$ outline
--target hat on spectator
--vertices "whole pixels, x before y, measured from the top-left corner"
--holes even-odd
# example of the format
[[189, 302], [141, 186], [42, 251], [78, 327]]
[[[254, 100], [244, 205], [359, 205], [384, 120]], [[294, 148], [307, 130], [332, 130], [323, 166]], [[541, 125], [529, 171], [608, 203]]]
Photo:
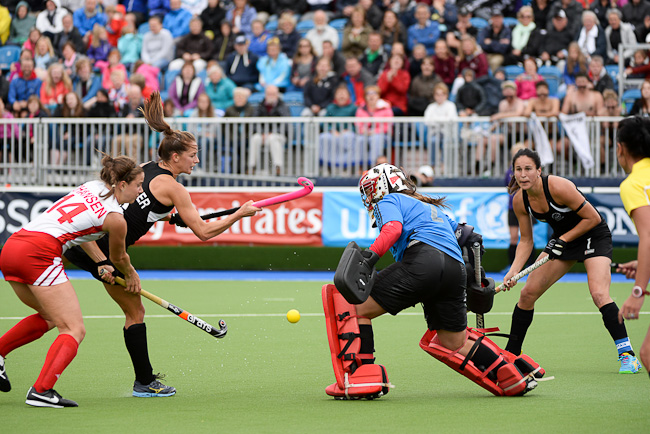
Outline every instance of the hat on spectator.
[[424, 165], [419, 167], [418, 172], [419, 173], [431, 178], [435, 177], [434, 176], [434, 169], [429, 165]]
[[516, 86], [515, 82], [510, 80], [507, 80], [501, 83], [501, 89], [504, 90], [507, 88], [511, 88], [515, 90], [516, 90]]
[[501, 8], [497, 7], [494, 7], [491, 12], [491, 16], [503, 16], [503, 12]]
[[234, 42], [236, 44], [245, 44], [247, 43], [247, 39], [245, 35], [244, 34], [240, 34], [236, 36]]
[[458, 15], [465, 16], [470, 15], [471, 13], [471, 11], [465, 5], [458, 10]]
[[558, 9], [554, 15], [553, 18], [567, 18], [566, 12], [562, 9]]

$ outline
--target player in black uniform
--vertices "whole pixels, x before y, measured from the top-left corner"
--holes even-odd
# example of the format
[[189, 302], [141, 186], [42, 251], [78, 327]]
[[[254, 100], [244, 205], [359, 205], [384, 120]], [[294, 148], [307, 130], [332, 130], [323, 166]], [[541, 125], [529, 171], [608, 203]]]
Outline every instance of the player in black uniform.
[[[202, 220], [197, 210], [192, 204], [189, 193], [184, 186], [176, 181], [177, 176], [183, 173], [191, 174], [193, 168], [199, 161], [197, 156], [198, 148], [195, 137], [190, 133], [172, 129], [164, 120], [160, 96], [158, 92], [152, 94], [151, 99], [145, 102], [144, 111], [145, 118], [152, 129], [164, 135], [158, 149], [159, 161], [143, 164], [145, 176], [142, 193], [131, 206], [126, 209], [124, 215], [128, 228], [126, 239], [127, 247], [133, 244], [147, 232], [156, 221], [169, 219], [169, 213], [175, 208], [182, 219], [198, 238], [204, 241], [219, 235], [243, 217], [251, 216], [261, 209], [252, 205], [253, 201], [246, 202], [236, 213], [216, 221], [206, 222]], [[97, 279], [102, 281], [109, 294], [119, 305], [125, 314], [124, 340], [133, 363], [136, 377], [132, 394], [137, 397], [172, 396], [176, 392], [174, 388], [163, 385], [153, 373], [149, 358], [144, 317], [145, 311], [139, 294], [126, 292], [124, 288], [115, 284], [114, 276], [121, 276], [108, 259], [108, 235], [86, 248], [89, 253], [79, 248], [68, 249], [64, 257], [77, 266], [89, 272]], [[107, 272], [100, 279], [99, 270], [103, 268]]]
[[520, 226], [521, 237], [512, 266], [503, 280], [507, 290], [516, 284], [509, 280], [522, 269], [533, 248], [533, 241], [531, 217], [549, 224], [553, 230], [552, 236], [540, 258], [546, 255], [553, 259], [531, 273], [525, 284], [513, 313], [510, 335], [506, 350], [520, 355], [527, 329], [532, 323], [535, 301], [553, 284], [569, 271], [576, 262], [583, 262], [587, 271], [589, 291], [595, 304], [601, 312], [605, 326], [615, 342], [621, 364], [620, 373], [636, 373], [641, 368], [635, 356], [624, 324], [618, 322], [619, 309], [610, 296], [612, 244], [611, 234], [605, 221], [599, 213], [586, 199], [571, 181], [557, 176], [542, 176], [540, 159], [537, 153], [529, 149], [521, 149], [513, 158], [514, 176], [509, 186], [511, 195], [514, 191], [513, 207]]

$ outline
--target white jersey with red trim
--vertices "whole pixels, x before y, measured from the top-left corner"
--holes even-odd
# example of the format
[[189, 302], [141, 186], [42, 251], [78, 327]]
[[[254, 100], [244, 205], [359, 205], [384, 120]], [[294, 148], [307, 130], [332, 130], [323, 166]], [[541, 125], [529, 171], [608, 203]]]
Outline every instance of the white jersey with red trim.
[[98, 180], [88, 182], [78, 187], [55, 203], [41, 215], [27, 224], [24, 229], [28, 231], [47, 233], [57, 239], [62, 244], [63, 252], [72, 246], [99, 239], [106, 233], [101, 230], [106, 217], [111, 211], [123, 214], [124, 210], [117, 201], [114, 195], [104, 198], [109, 191], [103, 181]]

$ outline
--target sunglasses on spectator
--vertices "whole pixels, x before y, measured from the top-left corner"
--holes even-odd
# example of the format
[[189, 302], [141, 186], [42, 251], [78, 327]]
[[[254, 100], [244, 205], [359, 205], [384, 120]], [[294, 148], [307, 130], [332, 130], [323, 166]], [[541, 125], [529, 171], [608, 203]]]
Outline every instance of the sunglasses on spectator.
[[549, 95], [549, 93], [537, 93], [537, 96], [540, 97], [548, 97]]

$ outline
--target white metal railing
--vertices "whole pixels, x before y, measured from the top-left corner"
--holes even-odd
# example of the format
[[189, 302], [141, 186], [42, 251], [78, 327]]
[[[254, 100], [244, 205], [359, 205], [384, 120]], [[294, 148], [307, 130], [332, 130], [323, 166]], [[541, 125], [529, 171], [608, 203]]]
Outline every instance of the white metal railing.
[[[190, 177], [183, 177], [183, 182], [189, 185], [273, 185], [295, 181], [296, 176], [347, 178], [358, 178], [362, 172], [374, 164], [378, 156], [385, 155], [390, 162], [411, 171], [424, 164], [435, 166], [436, 178], [502, 178], [510, 163], [509, 148], [516, 143], [532, 144], [525, 117], [513, 118], [492, 122], [486, 117], [472, 117], [426, 125], [422, 117], [364, 118], [293, 117], [289, 118], [179, 118], [167, 119], [173, 128], [193, 132], [197, 138], [200, 162]], [[77, 185], [95, 176], [100, 167], [100, 151], [115, 155], [126, 154], [141, 162], [155, 159], [160, 135], [151, 131], [143, 119], [85, 118], [44, 118], [40, 119], [3, 119], [0, 123], [1, 142], [0, 183], [16, 185]], [[596, 165], [590, 169], [585, 169], [572, 151], [559, 121], [554, 118], [540, 119], [548, 133], [555, 158], [552, 173], [569, 177], [617, 177], [624, 176], [615, 159], [616, 124], [621, 118], [596, 117], [587, 119], [590, 146]]]

